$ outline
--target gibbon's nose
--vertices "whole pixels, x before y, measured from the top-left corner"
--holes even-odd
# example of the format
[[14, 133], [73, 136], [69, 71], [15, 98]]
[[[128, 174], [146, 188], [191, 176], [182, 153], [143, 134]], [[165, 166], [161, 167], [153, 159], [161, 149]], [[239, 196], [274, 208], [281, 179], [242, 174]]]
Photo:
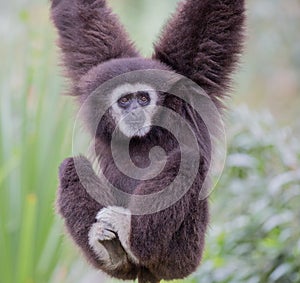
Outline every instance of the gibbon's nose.
[[131, 123], [135, 123], [142, 124], [144, 123], [146, 119], [144, 111], [141, 109], [136, 109], [132, 111], [131, 111], [129, 115], [128, 114], [128, 119], [129, 119]]
[[138, 109], [139, 107], [140, 109], [140, 106], [136, 100], [134, 99], [131, 104], [130, 107], [129, 111], [131, 111], [131, 113], [136, 112], [134, 110]]
[[135, 108], [137, 109], [133, 109], [130, 113], [131, 116], [134, 117], [138, 118], [139, 117], [143, 115], [143, 111], [141, 109]]

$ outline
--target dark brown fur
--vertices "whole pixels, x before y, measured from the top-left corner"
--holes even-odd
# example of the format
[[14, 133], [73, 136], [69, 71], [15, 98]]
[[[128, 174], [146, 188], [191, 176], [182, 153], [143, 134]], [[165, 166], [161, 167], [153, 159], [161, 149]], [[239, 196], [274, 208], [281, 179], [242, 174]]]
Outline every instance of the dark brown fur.
[[[182, 2], [164, 30], [159, 41], [155, 46], [155, 52], [152, 59], [141, 58], [128, 38], [123, 28], [107, 6], [104, 0], [52, 0], [52, 19], [59, 32], [59, 44], [63, 53], [63, 60], [68, 76], [72, 81], [72, 94], [78, 96], [81, 102], [86, 99], [93, 90], [106, 81], [126, 72], [145, 69], [172, 70], [190, 78], [205, 90], [217, 106], [221, 106], [220, 100], [225, 96], [230, 80], [230, 75], [234, 69], [242, 47], [244, 20], [244, 0], [188, 0]], [[198, 173], [193, 185], [181, 199], [170, 207], [162, 211], [148, 215], [132, 216], [130, 246], [133, 253], [139, 260], [139, 265], [132, 263], [118, 240], [104, 244], [111, 254], [115, 262], [122, 262], [121, 267], [114, 270], [105, 269], [102, 262], [98, 260], [88, 243], [88, 233], [95, 220], [95, 215], [103, 207], [90, 196], [80, 182], [76, 172], [73, 158], [65, 159], [60, 168], [60, 183], [57, 202], [58, 209], [72, 238], [82, 250], [89, 261], [96, 267], [103, 270], [110, 275], [122, 279], [132, 279], [139, 278], [139, 282], [148, 283], [156, 283], [163, 279], [169, 280], [186, 277], [196, 269], [200, 262], [204, 247], [205, 233], [209, 219], [208, 200], [199, 201], [198, 196], [210, 162], [211, 146], [207, 130], [202, 120], [182, 101], [164, 93], [160, 104], [173, 109], [188, 121], [196, 132], [201, 155]], [[98, 127], [95, 148], [104, 173], [111, 183], [126, 192], [136, 194], [149, 194], [164, 188], [174, 180], [180, 163], [180, 153], [177, 141], [168, 131], [155, 127], [144, 137], [131, 139], [130, 154], [137, 166], [145, 167], [149, 164], [148, 153], [152, 147], [158, 145], [164, 148], [168, 156], [168, 161], [163, 171], [155, 178], [145, 181], [140, 181], [129, 178], [117, 169], [111, 155], [110, 144], [114, 121], [109, 115], [105, 115]], [[87, 165], [86, 173], [101, 190], [101, 185], [91, 166]], [[77, 157], [77, 161], [82, 164], [90, 164], [84, 157]], [[119, 205], [134, 206], [129, 198]], [[96, 106], [91, 111], [91, 116], [87, 120], [92, 119]]]

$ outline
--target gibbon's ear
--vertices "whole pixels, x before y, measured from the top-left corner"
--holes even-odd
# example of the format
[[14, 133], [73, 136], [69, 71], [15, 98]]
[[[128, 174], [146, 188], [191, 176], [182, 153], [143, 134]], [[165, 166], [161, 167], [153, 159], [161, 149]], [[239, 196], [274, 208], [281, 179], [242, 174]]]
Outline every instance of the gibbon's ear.
[[108, 60], [116, 58], [122, 58], [135, 57], [139, 56], [122, 25], [120, 23], [116, 15], [112, 13], [111, 9], [107, 7], [105, 0], [52, 0], [51, 13], [51, 17], [58, 31], [59, 36], [59, 40], [58, 44], [62, 51], [63, 59], [63, 64], [66, 68], [67, 74], [72, 80], [76, 84], [80, 79], [84, 75], [93, 67]]
[[165, 63], [181, 74], [196, 82], [199, 86], [203, 88], [216, 104], [220, 105], [220, 99], [224, 97], [229, 86], [231, 73], [234, 69], [241, 51], [244, 37], [245, 5], [243, 0], [186, 0], [180, 2], [175, 13], [166, 25], [157, 44], [154, 45], [155, 51], [153, 57]]

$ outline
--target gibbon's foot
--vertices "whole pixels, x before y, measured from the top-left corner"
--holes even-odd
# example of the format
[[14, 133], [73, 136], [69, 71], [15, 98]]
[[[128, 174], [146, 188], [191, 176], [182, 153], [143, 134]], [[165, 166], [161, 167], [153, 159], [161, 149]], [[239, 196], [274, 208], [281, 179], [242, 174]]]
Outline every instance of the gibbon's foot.
[[135, 263], [139, 262], [137, 258], [133, 254], [131, 251], [129, 237], [130, 239], [131, 214], [129, 210], [122, 207], [113, 206], [109, 206], [109, 207], [101, 209], [98, 213], [96, 217], [97, 222], [93, 224], [93, 225], [89, 233], [89, 241], [91, 246], [94, 250], [97, 249], [99, 242], [112, 240], [116, 238], [120, 241], [120, 243], [127, 254], [130, 260]]
[[110, 256], [106, 248], [102, 245], [101, 240], [102, 237], [103, 239], [102, 227], [99, 226], [98, 223], [94, 223], [89, 232], [88, 239], [89, 237], [89, 244], [92, 249], [97, 256], [98, 259], [107, 264], [106, 265], [106, 266], [110, 266], [111, 264]]
[[112, 234], [108, 236], [103, 228], [99, 223], [95, 223], [90, 230], [89, 235], [89, 244], [92, 249], [97, 256], [97, 257], [102, 263], [107, 271], [113, 271], [119, 269], [125, 269], [130, 267], [130, 264], [128, 260], [128, 256], [115, 234], [113, 238], [111, 238]]

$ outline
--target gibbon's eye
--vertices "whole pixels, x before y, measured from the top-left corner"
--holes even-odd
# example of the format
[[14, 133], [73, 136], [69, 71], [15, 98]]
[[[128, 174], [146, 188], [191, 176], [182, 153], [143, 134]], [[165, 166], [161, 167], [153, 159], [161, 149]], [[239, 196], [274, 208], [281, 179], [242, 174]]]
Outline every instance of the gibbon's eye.
[[150, 97], [148, 93], [146, 92], [139, 92], [137, 96], [138, 97], [138, 101], [140, 105], [145, 106], [149, 104], [150, 102]]
[[126, 96], [121, 97], [118, 101], [118, 105], [124, 108], [128, 107], [130, 104], [131, 99], [128, 95]]
[[120, 99], [120, 102], [122, 103], [126, 103], [130, 100], [126, 97], [124, 97]]

